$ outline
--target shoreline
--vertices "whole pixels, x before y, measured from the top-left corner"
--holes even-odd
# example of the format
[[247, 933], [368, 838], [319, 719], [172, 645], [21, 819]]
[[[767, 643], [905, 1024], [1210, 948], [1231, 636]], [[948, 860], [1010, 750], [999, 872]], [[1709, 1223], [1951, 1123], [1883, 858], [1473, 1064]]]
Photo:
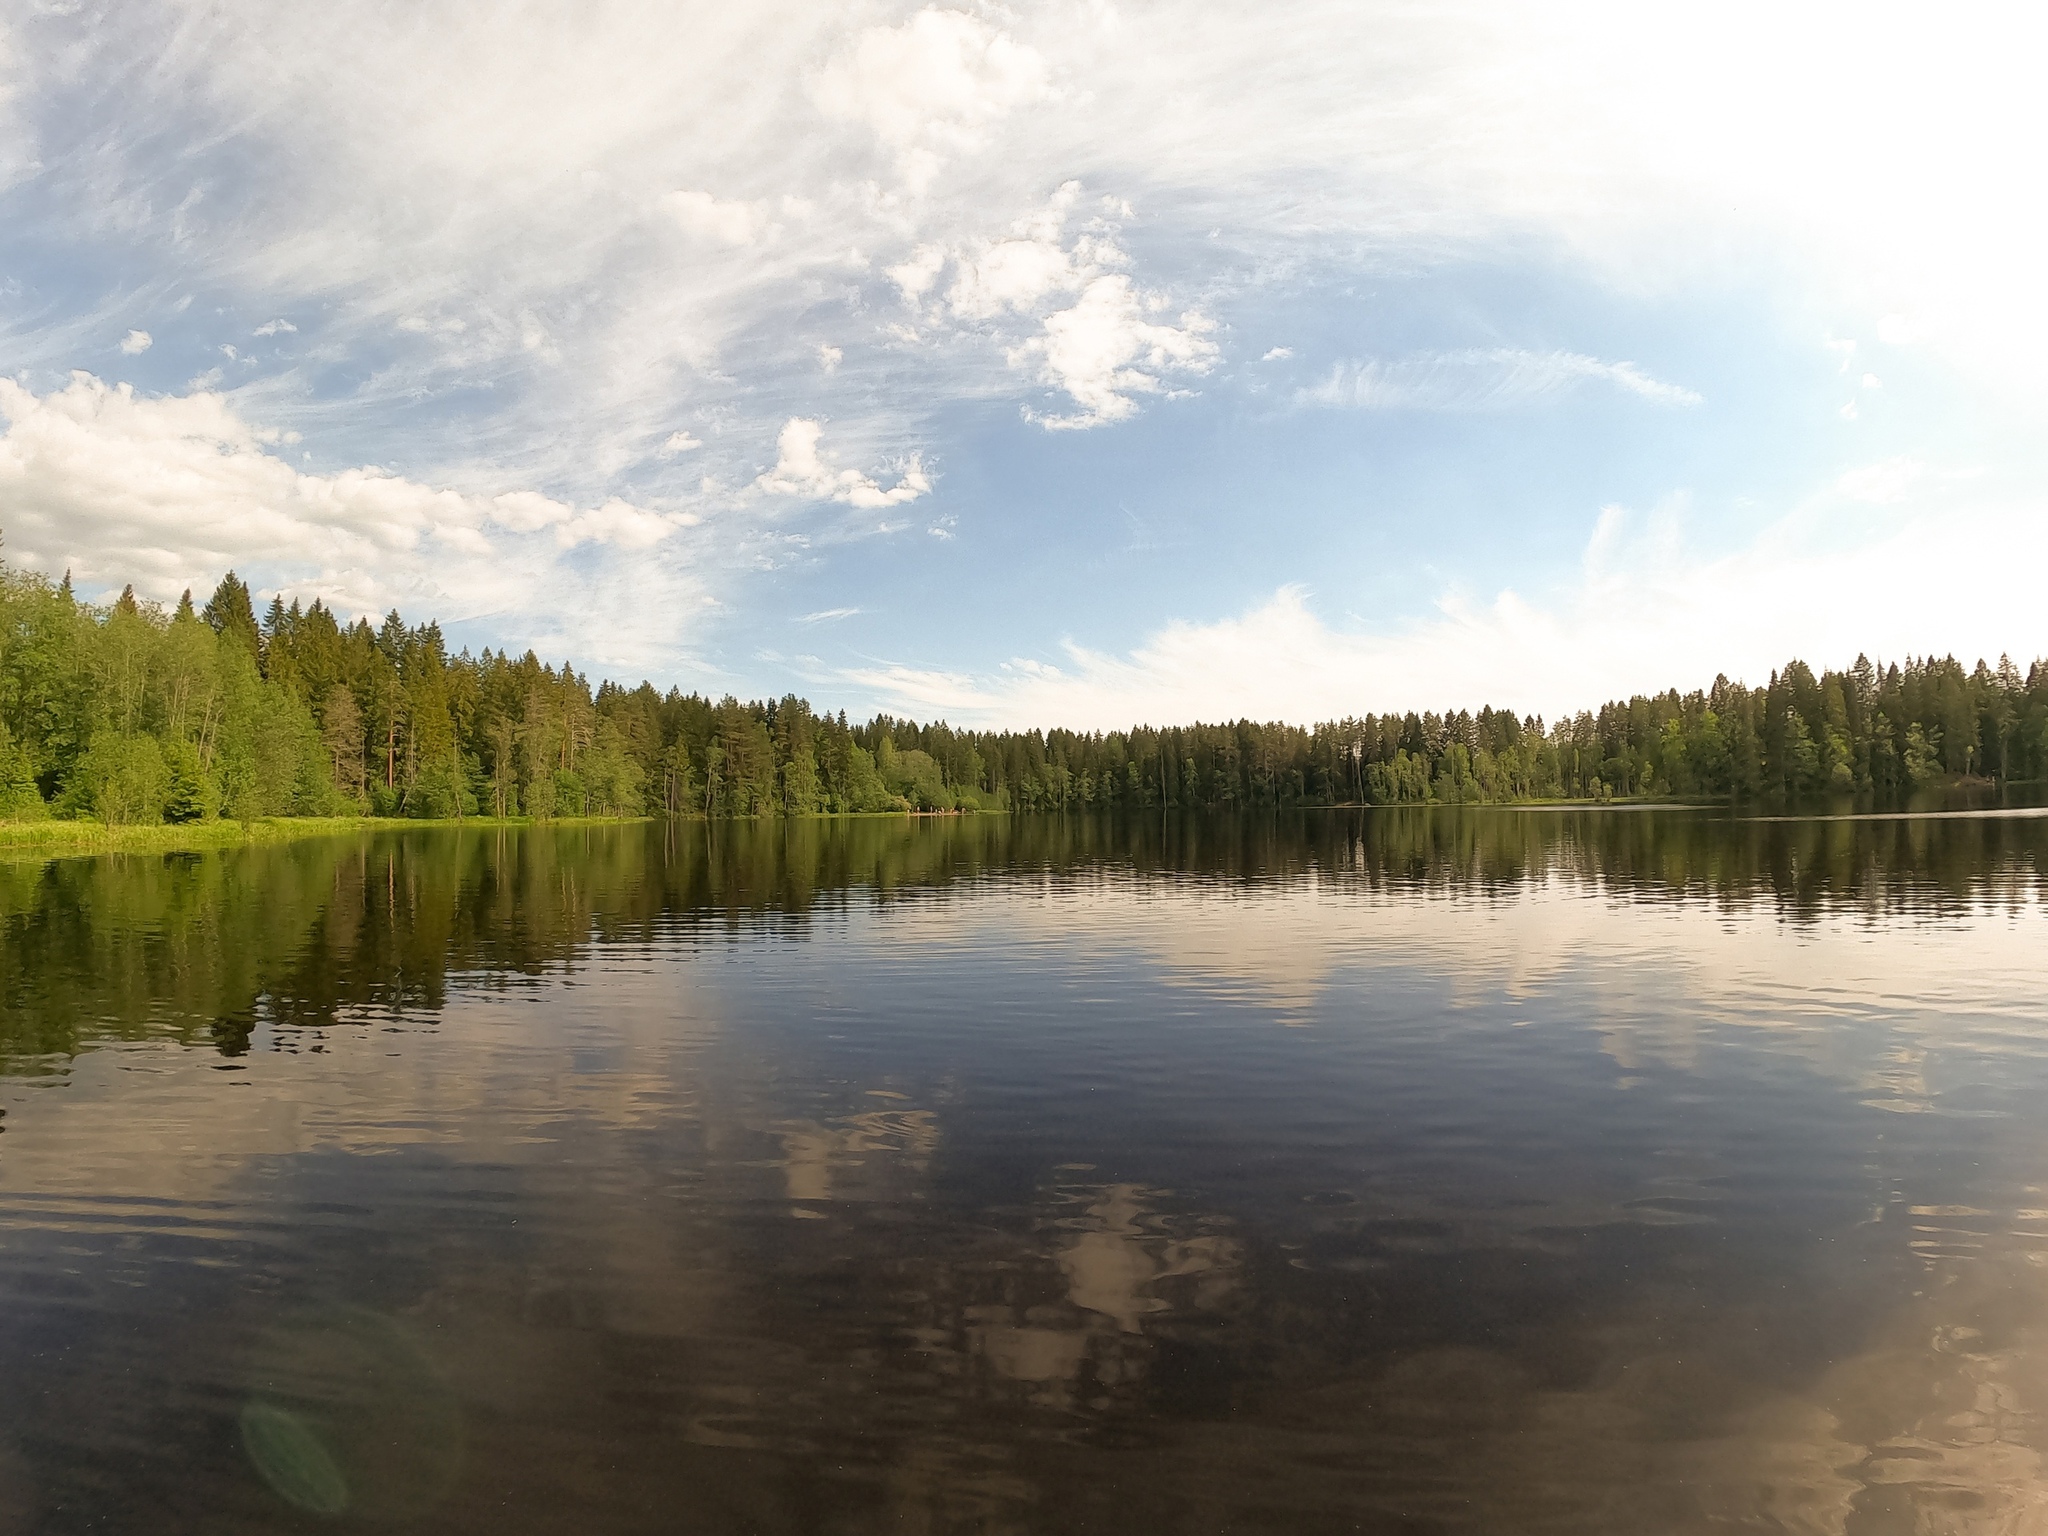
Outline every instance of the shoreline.
[[647, 823], [656, 817], [564, 817], [542, 822], [529, 818], [466, 817], [435, 820], [362, 816], [340, 817], [266, 818], [243, 823], [225, 818], [178, 824], [107, 825], [93, 821], [50, 819], [0, 822], [0, 864], [116, 854], [159, 854], [196, 853], [317, 838], [410, 829], [612, 826]]

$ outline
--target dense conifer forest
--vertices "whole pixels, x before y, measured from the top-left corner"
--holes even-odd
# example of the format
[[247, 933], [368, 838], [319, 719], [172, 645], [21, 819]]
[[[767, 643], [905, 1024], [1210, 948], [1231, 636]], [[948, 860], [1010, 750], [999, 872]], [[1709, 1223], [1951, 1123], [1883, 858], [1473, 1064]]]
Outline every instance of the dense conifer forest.
[[749, 702], [609, 683], [508, 652], [450, 655], [437, 624], [345, 622], [324, 605], [273, 600], [259, 617], [247, 586], [230, 572], [202, 608], [188, 596], [169, 612], [127, 593], [100, 606], [39, 575], [0, 566], [0, 817], [84, 816], [115, 824], [347, 814], [428, 818], [662, 814], [742, 817], [896, 810], [1198, 809], [1660, 796], [1776, 802], [1834, 794], [1892, 801], [1923, 785], [1963, 778], [2018, 782], [2048, 777], [2048, 662], [1964, 665], [1933, 656], [1820, 673], [1792, 660], [1758, 688], [1718, 678], [1708, 688], [1635, 697], [1551, 722], [1499, 708], [1351, 718], [1308, 726], [1247, 721], [1090, 734], [1065, 730], [980, 732], [881, 716], [856, 724], [795, 697]]

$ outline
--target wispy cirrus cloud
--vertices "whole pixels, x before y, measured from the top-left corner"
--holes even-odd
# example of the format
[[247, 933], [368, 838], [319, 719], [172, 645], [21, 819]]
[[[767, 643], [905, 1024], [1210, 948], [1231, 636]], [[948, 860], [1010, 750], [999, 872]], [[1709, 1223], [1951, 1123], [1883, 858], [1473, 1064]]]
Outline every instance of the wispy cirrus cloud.
[[995, 718], [1004, 713], [1008, 701], [1000, 688], [968, 674], [898, 663], [843, 668], [837, 677], [898, 708], [929, 716], [944, 715], [961, 722]]
[[[2031, 423], [2048, 399], [2036, 361], [2048, 339], [2036, 201], [2017, 196], [2048, 115], [2009, 17], [1968, 11], [1924, 27], [1837, 4], [1795, 10], [1741, 0], [1708, 13], [1614, 3], [1389, 7], [1311, 0], [1278, 16], [1213, 0], [1060, 1], [1011, 11], [918, 1], [875, 8], [542, 0], [506, 20], [456, 0], [281, 6], [248, 0], [134, 0], [114, 27], [97, 5], [14, 6], [0, 24], [0, 342], [37, 399], [64, 391], [71, 368], [120, 369], [142, 399], [220, 398], [237, 417], [300, 432], [331, 478], [377, 463], [407, 484], [489, 501], [526, 492], [575, 510], [592, 538], [477, 527], [484, 539], [528, 538], [564, 575], [503, 610], [508, 633], [576, 625], [580, 573], [636, 524], [623, 508], [706, 521], [648, 546], [624, 574], [668, 591], [717, 589], [731, 625], [752, 623], [740, 577], [772, 523], [790, 548], [856, 510], [951, 495], [928, 469], [1026, 411], [1098, 481], [1154, 477], [1101, 442], [1140, 417], [1207, 432], [1245, 375], [1319, 377], [1302, 404], [1488, 415], [1612, 393], [1675, 413], [1711, 386], [1666, 356], [1608, 359], [1568, 306], [1518, 308], [1523, 275], [1650, 308], [1743, 272], [1769, 292], [1754, 314], [1811, 316], [1952, 367]], [[1290, 326], [1286, 359], [1267, 323], [1319, 271], [1361, 307], [1399, 303], [1402, 275], [1443, 273], [1487, 269], [1465, 298], [1484, 325], [1413, 332], [1414, 352], [1385, 359]], [[1029, 646], [1088, 617], [984, 568], [987, 620]], [[442, 591], [430, 541], [382, 553], [378, 591]], [[208, 522], [162, 522], [145, 545], [194, 570], [218, 553]], [[1864, 430], [1910, 395], [1889, 354], [1883, 392], [1855, 385]], [[935, 536], [916, 541], [969, 567], [975, 515]], [[996, 474], [980, 518], [1034, 519]], [[312, 577], [328, 567], [312, 545], [276, 554]], [[832, 436], [784, 447], [791, 424], [829, 422]], [[103, 488], [77, 458], [70, 506]], [[1163, 429], [1144, 452], [1179, 455]]]
[[1630, 361], [1608, 361], [1569, 351], [1534, 352], [1506, 347], [1427, 353], [1395, 359], [1369, 359], [1336, 363], [1324, 381], [1296, 392], [1298, 403], [1345, 408], [1480, 411], [1518, 407], [1590, 386], [1605, 386], [1665, 407], [1702, 404], [1702, 396], [1689, 388], [1656, 379]]

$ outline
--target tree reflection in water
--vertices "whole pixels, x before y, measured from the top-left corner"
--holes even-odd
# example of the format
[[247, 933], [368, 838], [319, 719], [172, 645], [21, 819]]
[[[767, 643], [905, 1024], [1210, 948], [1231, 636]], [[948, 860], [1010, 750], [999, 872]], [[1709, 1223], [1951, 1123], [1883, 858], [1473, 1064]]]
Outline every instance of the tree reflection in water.
[[2022, 1531], [2039, 1519], [2048, 1328], [2047, 1025], [2039, 1009], [2046, 820], [1736, 821], [1707, 813], [1411, 810], [1136, 822], [1002, 818], [386, 834], [191, 858], [78, 860], [0, 870], [0, 1295], [0, 1530], [270, 1531], [302, 1521], [459, 1531], [1627, 1530]]

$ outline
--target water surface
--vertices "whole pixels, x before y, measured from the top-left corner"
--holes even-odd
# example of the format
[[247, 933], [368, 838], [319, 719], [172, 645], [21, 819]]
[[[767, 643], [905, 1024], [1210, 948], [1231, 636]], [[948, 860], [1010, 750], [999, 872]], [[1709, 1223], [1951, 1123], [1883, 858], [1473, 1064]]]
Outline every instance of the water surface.
[[2022, 1532], [2048, 1521], [2047, 821], [2038, 816], [1744, 821], [1700, 813], [1436, 810], [1153, 822], [1007, 819], [395, 834], [192, 857], [67, 860], [0, 873], [0, 1530], [182, 1533], [411, 1528], [441, 1532]]

